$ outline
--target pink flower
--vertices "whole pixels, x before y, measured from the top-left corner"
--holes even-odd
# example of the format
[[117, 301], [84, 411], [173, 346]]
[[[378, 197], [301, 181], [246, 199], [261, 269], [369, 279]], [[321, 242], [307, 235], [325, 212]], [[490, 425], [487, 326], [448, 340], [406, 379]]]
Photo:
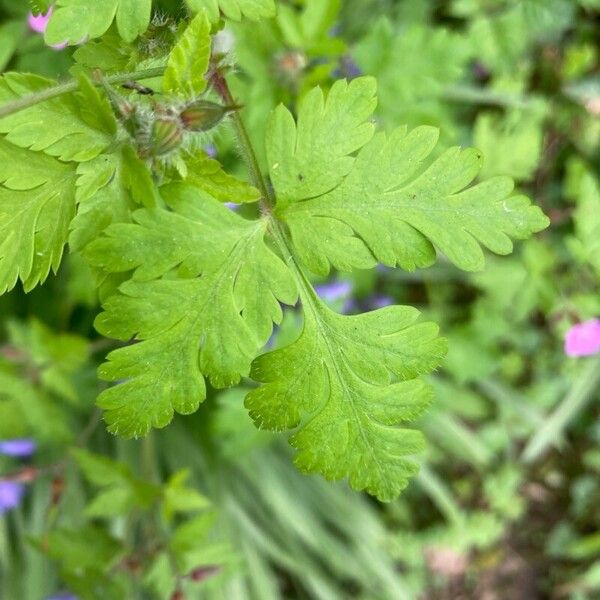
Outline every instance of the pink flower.
[[[36, 16], [29, 12], [28, 18], [28, 22], [29, 26], [33, 31], [37, 33], [44, 34], [53, 11], [53, 7], [50, 7], [47, 13], [38, 15]], [[67, 42], [57, 44], [50, 46], [56, 50], [61, 50], [67, 47]]]
[[600, 319], [592, 319], [575, 325], [570, 328], [565, 337], [565, 353], [569, 356], [575, 357], [592, 355], [600, 352]]
[[52, 14], [53, 9], [51, 6], [46, 14], [40, 14], [36, 16], [29, 12], [28, 18], [28, 22], [29, 26], [34, 32], [39, 33], [44, 33], [47, 27], [50, 18]]

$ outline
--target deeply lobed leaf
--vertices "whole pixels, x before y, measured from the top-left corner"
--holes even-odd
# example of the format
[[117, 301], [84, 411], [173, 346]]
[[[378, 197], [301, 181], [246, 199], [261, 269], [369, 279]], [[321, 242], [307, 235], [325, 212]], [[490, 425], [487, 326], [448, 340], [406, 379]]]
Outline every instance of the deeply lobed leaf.
[[[174, 212], [161, 209], [139, 211], [135, 214], [136, 224], [113, 225], [107, 231], [108, 236], [91, 244], [86, 253], [92, 264], [110, 272], [135, 271], [132, 281], [122, 286], [120, 294], [109, 299], [96, 324], [101, 333], [124, 340], [136, 336], [142, 342], [110, 353], [108, 363], [101, 369], [101, 376], [112, 381], [129, 380], [106, 391], [100, 396], [99, 404], [108, 410], [106, 417], [114, 432], [129, 436], [143, 435], [151, 426], [158, 427], [168, 424], [174, 411], [188, 413], [196, 409], [205, 394], [203, 375], [209, 376], [213, 385], [223, 387], [236, 383], [242, 375], [248, 375], [251, 361], [270, 336], [273, 323], [283, 318], [279, 302], [295, 303], [296, 292], [293, 280], [282, 262], [265, 243], [266, 221], [246, 221], [194, 186], [186, 184], [172, 184], [162, 189], [162, 194]], [[172, 269], [177, 269], [180, 278], [173, 278]]]
[[247, 395], [246, 405], [258, 427], [274, 430], [296, 428], [290, 443], [299, 451], [294, 461], [302, 471], [320, 473], [329, 479], [347, 478], [354, 489], [365, 490], [385, 501], [397, 496], [418, 469], [410, 457], [424, 448], [420, 432], [395, 427], [398, 423], [414, 419], [427, 407], [431, 399], [430, 387], [416, 377], [435, 368], [445, 353], [445, 341], [437, 337], [437, 326], [431, 323], [414, 324], [419, 312], [411, 307], [394, 306], [355, 316], [341, 316], [330, 311], [314, 294], [303, 298], [305, 321], [301, 337], [290, 346], [259, 357], [253, 365], [252, 377], [266, 384]]
[[[0, 119], [0, 133], [4, 133], [9, 141], [18, 146], [38, 151], [42, 150], [46, 153], [66, 161], [87, 161], [97, 156], [110, 145], [116, 132], [116, 122], [108, 104], [87, 79], [80, 79], [80, 92], [73, 95], [62, 95]], [[36, 75], [13, 73], [6, 73], [0, 79], [0, 103], [9, 102], [29, 94], [39, 92], [54, 85], [53, 81]]]
[[50, 270], [57, 271], [67, 239], [69, 224], [75, 213], [75, 169], [73, 165], [63, 163], [49, 156], [16, 147], [0, 138], [0, 180], [4, 185], [0, 187], [0, 295], [14, 287], [19, 278], [27, 292], [47, 278]]
[[[451, 148], [431, 164], [426, 162], [436, 143], [438, 131], [431, 127], [419, 127], [407, 133], [406, 128], [397, 129], [388, 137], [382, 132], [363, 147], [355, 158], [343, 155], [341, 145], [333, 160], [344, 161], [347, 166], [325, 185], [321, 183], [327, 168], [303, 173], [302, 181], [297, 186], [300, 158], [289, 159], [295, 132], [300, 130], [307, 113], [313, 113], [312, 101], [301, 105], [297, 126], [288, 110], [280, 107], [271, 119], [269, 160], [274, 183], [285, 188], [284, 202], [278, 206], [277, 215], [288, 224], [296, 250], [307, 266], [316, 273], [326, 274], [331, 266], [343, 270], [373, 267], [377, 262], [410, 270], [432, 264], [435, 259], [435, 246], [463, 270], [477, 270], [483, 267], [484, 257], [480, 244], [499, 254], [508, 254], [512, 249], [511, 238], [522, 239], [547, 227], [549, 220], [522, 195], [511, 195], [513, 184], [509, 177], [498, 177], [467, 187], [477, 176], [483, 160], [481, 153], [474, 149]], [[326, 135], [327, 128], [316, 122], [306, 128], [302, 143], [296, 143], [295, 156], [310, 156], [312, 147], [319, 148]], [[345, 115], [353, 113], [356, 102], [351, 86], [334, 88], [337, 110]], [[361, 86], [369, 86], [370, 79]]]
[[170, 54], [164, 76], [164, 89], [169, 92], [191, 97], [198, 96], [205, 90], [207, 83], [204, 76], [208, 68], [211, 50], [210, 24], [204, 11], [201, 11], [190, 23], [173, 49]]

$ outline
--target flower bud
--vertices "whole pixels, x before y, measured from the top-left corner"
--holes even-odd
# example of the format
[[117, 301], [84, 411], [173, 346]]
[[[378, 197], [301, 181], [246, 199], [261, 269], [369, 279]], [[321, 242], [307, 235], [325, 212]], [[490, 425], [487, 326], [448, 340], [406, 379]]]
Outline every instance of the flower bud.
[[143, 154], [154, 156], [161, 156], [178, 149], [181, 145], [183, 138], [183, 129], [179, 120], [171, 116], [166, 115], [156, 116], [152, 123], [149, 135], [147, 146], [144, 150]]
[[204, 100], [196, 100], [185, 107], [180, 114], [180, 118], [183, 125], [188, 131], [197, 132], [208, 131], [214, 127], [230, 112], [239, 108], [236, 106], [223, 106], [216, 103]]

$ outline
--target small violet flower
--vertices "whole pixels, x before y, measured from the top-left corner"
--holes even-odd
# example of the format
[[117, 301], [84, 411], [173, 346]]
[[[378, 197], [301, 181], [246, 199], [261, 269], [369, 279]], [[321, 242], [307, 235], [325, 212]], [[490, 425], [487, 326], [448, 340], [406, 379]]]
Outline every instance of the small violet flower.
[[332, 302], [349, 296], [352, 291], [352, 285], [346, 281], [337, 281], [331, 283], [315, 286], [315, 290], [322, 299]]
[[[50, 7], [47, 13], [43, 14], [35, 15], [29, 12], [28, 19], [28, 24], [31, 30], [37, 33], [44, 34], [53, 11], [53, 7]], [[50, 47], [56, 50], [61, 50], [67, 47], [67, 41], [62, 43], [56, 44]]]
[[215, 145], [213, 144], [206, 144], [203, 149], [210, 159], [211, 158], [216, 158], [217, 154], [217, 149]]
[[53, 595], [46, 598], [44, 599], [47, 600], [78, 600], [78, 597], [68, 592], [60, 592], [58, 593]]
[[5, 480], [0, 480], [0, 515], [1, 515], [19, 505], [24, 494], [25, 488], [23, 484], [17, 482]]
[[336, 281], [331, 283], [315, 286], [315, 290], [319, 296], [319, 297], [328, 302], [333, 303], [344, 301], [341, 311], [345, 313], [352, 311], [355, 305], [353, 301], [350, 297], [353, 288], [351, 283], [346, 281]]
[[573, 357], [585, 356], [589, 356], [600, 352], [600, 319], [593, 319], [574, 325], [570, 328], [565, 337], [564, 349], [566, 354]]
[[29, 457], [37, 450], [37, 444], [32, 439], [11, 439], [9, 440], [0, 441], [0, 454], [13, 457]]
[[336, 79], [340, 79], [344, 78], [351, 80], [363, 74], [362, 71], [351, 55], [346, 55], [340, 58], [338, 66], [331, 75]]

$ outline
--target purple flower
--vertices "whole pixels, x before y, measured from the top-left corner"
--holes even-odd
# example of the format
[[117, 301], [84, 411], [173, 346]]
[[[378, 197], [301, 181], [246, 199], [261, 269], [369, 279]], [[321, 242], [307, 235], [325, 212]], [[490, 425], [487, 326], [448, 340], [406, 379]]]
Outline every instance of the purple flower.
[[206, 154], [211, 158], [215, 158], [217, 155], [217, 149], [215, 145], [213, 144], [208, 144], [203, 148]]
[[340, 58], [338, 67], [334, 71], [332, 75], [337, 79], [345, 78], [350, 80], [362, 75], [362, 71], [355, 61], [352, 56], [346, 55]]
[[224, 205], [231, 210], [236, 210], [239, 208], [239, 204], [231, 202], [225, 202]]
[[570, 328], [565, 337], [564, 351], [569, 356], [575, 357], [592, 355], [600, 352], [600, 319], [592, 319], [575, 325]]
[[13, 457], [29, 457], [36, 451], [37, 447], [36, 442], [30, 439], [11, 439], [9, 440], [0, 441], [0, 454]]
[[17, 482], [5, 480], [0, 480], [0, 515], [18, 506], [23, 496], [25, 489], [24, 485]]
[[352, 291], [352, 284], [346, 281], [337, 281], [331, 283], [315, 286], [315, 290], [320, 297], [324, 300], [332, 302], [348, 297]]
[[53, 595], [46, 598], [44, 599], [47, 600], [78, 600], [77, 596], [74, 595], [68, 592], [60, 592], [58, 593]]

